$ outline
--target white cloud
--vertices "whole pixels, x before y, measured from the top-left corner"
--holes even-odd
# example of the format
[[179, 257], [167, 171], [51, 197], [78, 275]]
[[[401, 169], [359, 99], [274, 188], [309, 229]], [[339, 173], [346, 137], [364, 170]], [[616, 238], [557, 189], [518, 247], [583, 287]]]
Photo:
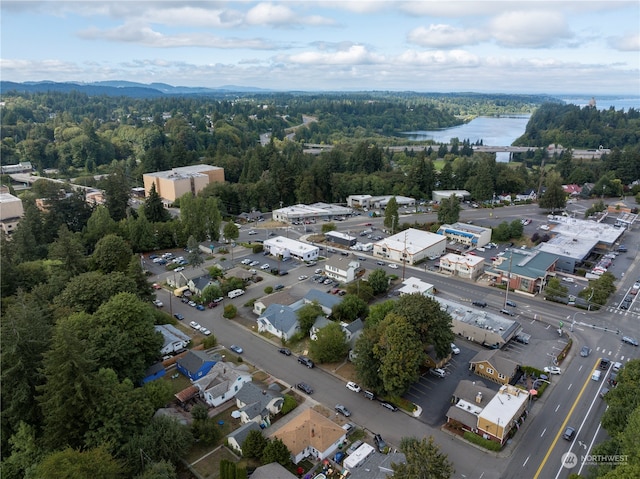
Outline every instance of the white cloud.
[[449, 25], [439, 24], [435, 24], [428, 27], [419, 27], [410, 31], [407, 37], [408, 41], [417, 45], [430, 48], [437, 48], [458, 47], [458, 46], [475, 44], [488, 38], [488, 34], [480, 30], [474, 29], [460, 29]]
[[166, 35], [153, 29], [147, 25], [134, 23], [128, 23], [110, 30], [102, 30], [95, 28], [90, 28], [77, 33], [79, 37], [85, 39], [102, 39], [115, 42], [136, 43], [149, 47], [160, 48], [199, 47], [222, 49], [240, 49], [273, 50], [279, 48], [271, 42], [260, 39], [226, 38], [205, 33], [190, 33]]
[[573, 36], [564, 17], [560, 13], [551, 11], [518, 11], [504, 13], [494, 18], [488, 27], [491, 34], [497, 42], [503, 46], [510, 47], [540, 48], [553, 46]]
[[611, 47], [617, 50], [627, 52], [640, 51], [640, 33], [631, 33], [626, 35], [617, 37], [611, 37], [608, 42]]
[[304, 16], [300, 15], [290, 8], [282, 3], [260, 3], [248, 10], [245, 16], [245, 22], [249, 25], [267, 25], [281, 27], [290, 27], [304, 24], [307, 25], [331, 25], [335, 23], [334, 21], [319, 15]]
[[420, 52], [413, 50], [407, 50], [397, 58], [397, 62], [405, 66], [415, 65], [424, 66], [433, 66], [435, 65], [456, 68], [462, 66], [467, 67], [474, 67], [479, 65], [481, 61], [478, 57], [463, 50], [455, 50], [443, 51], [445, 50]]
[[376, 63], [384, 62], [384, 58], [368, 51], [364, 45], [351, 45], [345, 49], [333, 51], [325, 51], [305, 52], [288, 56], [287, 60], [293, 63], [299, 64], [346, 65], [352, 65]]

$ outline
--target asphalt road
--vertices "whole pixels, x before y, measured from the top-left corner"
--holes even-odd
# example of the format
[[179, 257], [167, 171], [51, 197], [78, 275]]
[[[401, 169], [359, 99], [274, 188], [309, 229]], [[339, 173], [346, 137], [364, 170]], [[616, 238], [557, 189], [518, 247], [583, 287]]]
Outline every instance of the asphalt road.
[[[231, 300], [247, 318], [256, 317], [242, 306], [248, 298], [261, 296], [265, 285], [280, 283], [302, 293], [311, 286], [296, 279], [301, 273], [311, 277], [312, 270], [301, 265], [282, 278], [264, 274], [265, 281], [249, 288], [246, 295], [233, 300], [225, 299], [222, 306], [201, 312], [172, 298], [171, 309], [184, 315], [186, 326], [192, 319], [209, 328], [226, 347], [234, 343], [243, 347], [246, 360], [291, 385], [301, 381], [309, 383], [314, 389], [313, 399], [332, 409], [336, 403], [344, 404], [354, 413], [349, 420], [373, 432], [381, 433], [388, 443], [396, 446], [404, 436], [433, 436], [440, 447], [454, 463], [456, 478], [565, 477], [581, 468], [580, 463], [572, 470], [562, 465], [562, 454], [571, 451], [579, 456], [603, 439], [603, 431], [598, 426], [605, 404], [597, 395], [602, 382], [591, 381], [591, 372], [599, 357], [604, 356], [623, 362], [638, 356], [638, 349], [620, 342], [622, 333], [640, 338], [640, 316], [637, 309], [623, 311], [616, 308], [624, 293], [640, 275], [640, 262], [636, 261], [640, 244], [640, 235], [637, 228], [625, 234], [625, 243], [631, 246], [629, 254], [614, 261], [624, 275], [619, 281], [619, 291], [608, 306], [597, 312], [584, 312], [568, 306], [546, 302], [541, 297], [511, 296], [518, 304], [516, 320], [539, 342], [525, 346], [509, 345], [504, 352], [538, 367], [550, 364], [551, 357], [569, 333], [577, 344], [562, 365], [563, 375], [552, 378], [552, 385], [541, 399], [532, 403], [529, 419], [508, 446], [499, 454], [491, 454], [465, 444], [439, 430], [450, 393], [458, 378], [467, 377], [467, 363], [477, 346], [459, 340], [455, 341], [463, 352], [449, 364], [447, 379], [422, 378], [409, 390], [408, 397], [424, 407], [423, 417], [415, 418], [404, 413], [385, 410], [378, 403], [346, 389], [343, 380], [319, 368], [309, 369], [298, 363], [294, 357], [287, 357], [277, 352], [277, 345], [222, 317], [223, 305]], [[408, 267], [392, 271], [396, 274], [418, 277], [435, 285], [440, 294], [463, 302], [481, 298], [488, 302], [487, 310], [498, 309], [504, 300], [503, 293], [478, 283], [443, 276], [421, 268]], [[488, 226], [527, 217], [533, 220], [524, 233], [530, 234], [547, 219], [535, 204], [494, 210], [464, 209], [460, 220]], [[356, 217], [336, 224], [340, 231], [359, 232], [368, 221], [382, 229], [382, 218]], [[577, 429], [575, 441], [569, 442], [559, 437], [567, 424]], [[410, 221], [434, 221], [435, 214], [411, 215]], [[581, 358], [578, 351], [583, 343], [594, 349], [589, 358]], [[303, 228], [283, 230], [291, 238], [306, 234]], [[169, 307], [169, 291], [159, 290], [158, 297]], [[234, 263], [247, 256], [247, 251], [237, 247]], [[558, 337], [556, 331], [560, 321], [565, 323], [563, 338]], [[158, 271], [161, 275], [153, 281], [160, 281], [170, 273]], [[378, 267], [371, 258], [365, 265], [370, 268]], [[240, 239], [250, 230], [244, 227]], [[488, 250], [492, 257], [496, 250]]]

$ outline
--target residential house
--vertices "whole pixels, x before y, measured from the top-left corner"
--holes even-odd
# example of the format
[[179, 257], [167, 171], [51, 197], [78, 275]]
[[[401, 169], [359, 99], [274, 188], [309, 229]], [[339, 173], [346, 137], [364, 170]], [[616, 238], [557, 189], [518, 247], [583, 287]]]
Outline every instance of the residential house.
[[351, 259], [342, 255], [334, 255], [326, 260], [324, 268], [325, 275], [341, 283], [348, 283], [354, 281], [363, 271], [359, 261]]
[[252, 422], [245, 423], [226, 436], [228, 445], [238, 453], [243, 456], [242, 446], [247, 437], [251, 431], [260, 431], [262, 430], [258, 423], [251, 421]]
[[292, 460], [296, 464], [306, 457], [310, 457], [316, 460], [322, 460], [330, 456], [346, 438], [346, 431], [340, 426], [313, 409], [309, 408], [300, 413], [271, 435], [280, 439], [287, 447], [292, 455]]
[[262, 315], [269, 306], [273, 304], [285, 305], [286, 306], [291, 306], [299, 300], [295, 298], [290, 295], [290, 289], [286, 289], [269, 295], [258, 299], [254, 303], [253, 312], [258, 315]]
[[349, 342], [353, 348], [355, 342], [361, 333], [364, 327], [363, 321], [359, 318], [358, 318], [350, 323], [341, 323], [342, 330], [345, 332], [347, 342]]
[[236, 404], [239, 409], [240, 417], [242, 423], [254, 422], [263, 426], [269, 426], [271, 422], [271, 418], [281, 412], [284, 402], [284, 398], [277, 384], [273, 384], [266, 388], [261, 387], [252, 382], [246, 382], [235, 396]]
[[267, 332], [276, 336], [286, 341], [292, 337], [299, 329], [298, 319], [296, 312], [292, 307], [278, 304], [271, 304], [257, 320], [258, 332]]
[[141, 384], [145, 384], [160, 378], [164, 376], [166, 372], [162, 362], [157, 362], [150, 366], [146, 371], [142, 380], [141, 379]]
[[186, 376], [193, 381], [194, 381], [206, 375], [216, 363], [218, 361], [203, 351], [199, 350], [189, 350], [185, 355], [176, 362], [176, 366], [179, 372]]
[[317, 339], [317, 334], [319, 330], [323, 328], [333, 322], [324, 316], [318, 316], [316, 319], [309, 332], [311, 340], [316, 341]]
[[245, 383], [251, 382], [251, 375], [247, 372], [246, 367], [236, 367], [233, 363], [221, 361], [218, 361], [205, 376], [194, 382], [194, 385], [199, 388], [200, 395], [210, 407], [216, 407], [236, 396]]
[[530, 400], [529, 391], [509, 385], [504, 385], [496, 392], [486, 387], [482, 382], [463, 380], [459, 384], [454, 393], [452, 400], [452, 404], [447, 413], [447, 423], [459, 425], [463, 430], [477, 434], [487, 439], [504, 444], [510, 436], [511, 430], [520, 426], [523, 422], [526, 415], [526, 407]]
[[191, 340], [191, 338], [171, 324], [166, 324], [164, 325], [158, 325], [154, 326], [154, 329], [162, 334], [164, 342], [160, 352], [162, 356], [179, 352], [185, 349]]
[[248, 222], [256, 222], [264, 219], [264, 216], [262, 212], [254, 210], [248, 213], [246, 212], [241, 213], [237, 218], [239, 221], [247, 223]]
[[298, 479], [298, 477], [290, 472], [285, 468], [278, 463], [275, 462], [258, 467], [251, 475], [251, 479]]
[[500, 351], [493, 349], [492, 350], [486, 349], [478, 352], [470, 361], [470, 370], [479, 376], [500, 384], [507, 384], [512, 380], [519, 370], [519, 366], [516, 362], [506, 358], [501, 355]]
[[338, 295], [334, 295], [315, 289], [310, 289], [307, 293], [302, 300], [304, 304], [316, 302], [323, 309], [324, 314], [330, 316], [334, 307], [341, 302], [342, 298]]
[[200, 296], [205, 288], [210, 285], [214, 285], [216, 284], [209, 275], [205, 275], [198, 277], [189, 279], [187, 283], [191, 292], [196, 295]]
[[404, 453], [394, 452], [385, 455], [375, 451], [367, 457], [357, 467], [349, 469], [350, 472], [349, 479], [390, 479], [395, 475], [391, 464], [401, 464], [407, 462]]

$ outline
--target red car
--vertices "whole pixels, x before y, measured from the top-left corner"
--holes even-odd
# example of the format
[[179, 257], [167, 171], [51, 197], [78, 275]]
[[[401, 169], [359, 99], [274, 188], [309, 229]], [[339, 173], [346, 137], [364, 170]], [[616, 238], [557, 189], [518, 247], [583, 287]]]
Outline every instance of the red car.
[[211, 309], [217, 307], [219, 303], [214, 302], [210, 302], [208, 305], [209, 308]]

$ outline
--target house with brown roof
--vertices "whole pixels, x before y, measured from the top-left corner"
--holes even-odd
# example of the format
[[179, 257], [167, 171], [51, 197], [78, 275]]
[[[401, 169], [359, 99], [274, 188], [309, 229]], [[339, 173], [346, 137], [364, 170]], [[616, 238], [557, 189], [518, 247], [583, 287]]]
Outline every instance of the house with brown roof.
[[330, 456], [346, 438], [346, 431], [340, 426], [314, 410], [309, 408], [299, 414], [271, 435], [280, 439], [287, 447], [291, 453], [293, 462], [296, 464], [306, 457], [311, 457], [317, 460], [322, 460]]
[[508, 384], [518, 371], [519, 365], [515, 362], [502, 356], [499, 350], [493, 349], [479, 351], [471, 360], [469, 369], [479, 376], [500, 384]]

